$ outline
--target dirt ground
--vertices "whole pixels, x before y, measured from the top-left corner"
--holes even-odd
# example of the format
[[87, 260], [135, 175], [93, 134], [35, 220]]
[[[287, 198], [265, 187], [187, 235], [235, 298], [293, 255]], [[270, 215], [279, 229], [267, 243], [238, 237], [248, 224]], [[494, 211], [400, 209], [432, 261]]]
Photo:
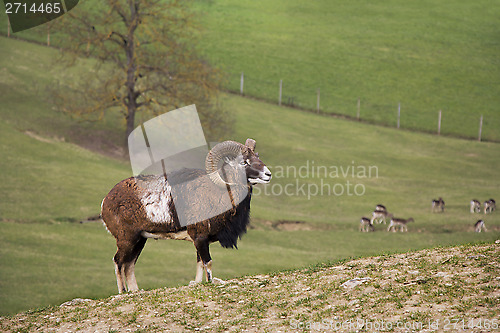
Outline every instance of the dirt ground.
[[10, 317], [0, 318], [0, 332], [182, 332], [186, 331], [227, 332], [489, 332], [500, 331], [500, 240], [492, 244], [488, 244], [432, 249], [400, 254], [356, 259], [334, 266], [319, 265], [296, 271], [289, 271], [266, 275], [251, 276], [230, 280], [223, 284], [205, 284], [130, 293], [99, 300], [75, 299], [58, 306], [23, 313]]

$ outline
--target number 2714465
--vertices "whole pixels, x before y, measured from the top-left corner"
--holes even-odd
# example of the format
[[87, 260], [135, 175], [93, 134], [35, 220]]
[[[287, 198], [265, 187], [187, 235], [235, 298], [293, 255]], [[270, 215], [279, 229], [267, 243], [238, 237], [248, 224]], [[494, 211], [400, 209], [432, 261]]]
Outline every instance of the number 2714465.
[[62, 12], [62, 7], [60, 2], [43, 2], [39, 4], [31, 3], [33, 4], [28, 4], [24, 2], [6, 2], [5, 5], [6, 10], [6, 14], [20, 14], [22, 13], [27, 14], [31, 13], [36, 14], [34, 13], [58, 14]]

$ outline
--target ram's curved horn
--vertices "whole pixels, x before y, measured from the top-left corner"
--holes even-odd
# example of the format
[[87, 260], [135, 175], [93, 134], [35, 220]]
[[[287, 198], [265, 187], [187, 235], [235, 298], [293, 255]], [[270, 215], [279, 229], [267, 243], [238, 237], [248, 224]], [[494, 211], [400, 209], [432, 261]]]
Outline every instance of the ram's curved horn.
[[237, 157], [242, 154], [243, 150], [245, 147], [240, 143], [233, 141], [225, 141], [218, 144], [211, 149], [207, 155], [205, 163], [206, 172], [207, 172], [211, 180], [218, 186], [224, 188], [228, 185], [232, 185], [234, 184], [227, 183], [220, 175], [218, 171], [219, 167], [219, 162], [226, 158], [232, 159]]
[[255, 151], [256, 143], [256, 141], [250, 138], [248, 138], [245, 143], [245, 147], [246, 146], [252, 150], [253, 151]]

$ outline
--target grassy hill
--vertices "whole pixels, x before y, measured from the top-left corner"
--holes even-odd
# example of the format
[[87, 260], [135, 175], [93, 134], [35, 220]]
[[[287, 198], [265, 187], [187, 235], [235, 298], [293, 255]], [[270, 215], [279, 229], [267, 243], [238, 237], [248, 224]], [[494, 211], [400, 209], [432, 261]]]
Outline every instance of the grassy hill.
[[[257, 187], [252, 205], [253, 227], [240, 243], [238, 251], [229, 251], [213, 245], [214, 274], [224, 279], [253, 274], [266, 274], [277, 270], [298, 268], [317, 263], [390, 252], [402, 252], [430, 247], [497, 240], [500, 233], [499, 213], [472, 215], [468, 212], [468, 203], [473, 197], [482, 200], [498, 197], [500, 184], [496, 169], [500, 161], [499, 144], [482, 143], [403, 131], [306, 113], [291, 109], [228, 95], [224, 99], [225, 107], [233, 111], [237, 120], [234, 139], [244, 141], [248, 136], [257, 140], [257, 149], [274, 174], [273, 182], [265, 187]], [[71, 298], [101, 298], [117, 292], [111, 259], [115, 250], [114, 240], [99, 223], [72, 223], [98, 212], [102, 198], [113, 185], [130, 174], [128, 164], [98, 154], [100, 144], [92, 144], [92, 139], [119, 134], [120, 126], [112, 116], [99, 124], [81, 123], [54, 112], [45, 88], [59, 79], [62, 83], [86, 68], [84, 63], [72, 73], [59, 71], [52, 60], [58, 58], [57, 50], [0, 37], [0, 108], [1, 168], [6, 176], [0, 187], [0, 254], [0, 314], [11, 314], [22, 310], [61, 303]], [[187, 284], [195, 273], [195, 253], [191, 244], [179, 242], [149, 242], [136, 267], [139, 286], [146, 289]], [[378, 202], [400, 217], [415, 217], [406, 234], [384, 232], [386, 225], [376, 225], [376, 233], [358, 233], [359, 218], [370, 213]], [[448, 205], [444, 214], [431, 214], [430, 200], [441, 195]], [[473, 233], [472, 224], [479, 218], [485, 218], [489, 233]], [[76, 142], [91, 147], [94, 152], [81, 148]], [[373, 170], [370, 174], [360, 172], [364, 167]]]
[[[500, 114], [497, 109], [500, 104], [500, 65], [498, 55], [500, 51], [499, 28], [500, 4], [487, 0], [474, 1], [452, 0], [442, 4], [427, 0], [411, 3], [401, 0], [393, 0], [376, 3], [366, 0], [347, 2], [324, 0], [309, 2], [298, 0], [259, 0], [241, 3], [228, 0], [204, 1], [192, 1], [205, 31], [202, 47], [207, 57], [227, 73], [226, 89], [239, 93], [241, 72], [245, 76], [244, 94], [278, 103], [279, 81], [283, 80], [282, 103], [316, 110], [318, 89], [320, 89], [320, 112], [340, 114], [354, 119], [357, 115], [359, 97], [361, 120], [396, 127], [398, 104], [401, 103], [400, 127], [433, 133], [437, 133], [438, 113], [442, 109], [442, 134], [477, 139], [480, 115], [484, 116], [482, 139], [500, 141]], [[41, 26], [14, 35], [45, 43], [47, 38], [47, 26]], [[65, 44], [64, 32], [51, 30], [51, 45]], [[6, 15], [0, 12], [0, 26], [6, 27]]]
[[[105, 144], [101, 145], [103, 134], [113, 138], [113, 126], [111, 121], [100, 124], [82, 123], [53, 111], [47, 87], [63, 76], [54, 65], [59, 53], [55, 50], [28, 43], [0, 38], [0, 127], [0, 167], [4, 175], [0, 190], [0, 255], [2, 259], [0, 271], [0, 313], [11, 313], [56, 302], [73, 293], [75, 284], [83, 283], [82, 288], [90, 290], [85, 281], [99, 279], [99, 272], [85, 278], [85, 271], [96, 264], [95, 254], [113, 251], [114, 245], [101, 228], [90, 234], [84, 226], [75, 223], [86, 217], [99, 214], [100, 200], [116, 182], [130, 175], [130, 168], [126, 163], [95, 153], [76, 145], [76, 141], [97, 151], [105, 149]], [[32, 60], [36, 53], [36, 61]]]
[[[93, 153], [79, 146], [89, 147], [96, 151], [105, 150], [109, 143], [119, 139], [120, 123], [116, 124], [118, 117], [110, 117], [102, 123], [88, 123], [79, 121], [55, 111], [49, 88], [62, 80], [70, 81], [78, 72], [78, 68], [72, 71], [65, 71], [55, 64], [61, 55], [56, 50], [6, 38], [0, 38], [1, 59], [0, 66], [2, 73], [0, 77], [1, 102], [0, 109], [1, 114], [0, 131], [2, 154], [0, 165], [7, 177], [0, 188], [0, 192], [3, 199], [0, 210], [0, 217], [20, 221], [45, 221], [57, 218], [62, 219], [76, 219], [98, 213], [99, 208], [95, 202], [96, 195], [104, 196], [111, 186], [129, 173], [129, 166], [122, 162]], [[109, 170], [115, 170], [116, 176], [109, 177]], [[113, 147], [107, 147], [107, 151], [111, 151]], [[106, 135], [109, 141], [102, 140]], [[32, 59], [36, 53], [36, 62]]]
[[401, 0], [394, 0], [377, 3], [367, 0], [348, 2], [324, 0], [309, 2], [294, 0], [254, 1], [241, 3], [228, 0], [198, 1], [203, 22], [207, 29], [204, 45], [207, 54], [214, 63], [219, 64], [229, 73], [227, 88], [239, 93], [241, 72], [245, 74], [244, 93], [278, 103], [279, 81], [283, 80], [283, 103], [316, 110], [317, 89], [320, 89], [320, 105], [322, 111], [356, 117], [358, 97], [361, 101], [360, 116], [366, 121], [396, 126], [398, 103], [401, 103], [401, 127], [436, 133], [439, 109], [443, 111], [442, 132], [456, 136], [477, 138], [480, 114], [485, 116], [484, 138], [499, 141], [500, 63], [497, 55], [500, 51], [499, 27], [500, 4], [487, 0], [471, 2], [456, 0], [439, 3], [432, 1], [409, 2]]
[[205, 284], [192, 287], [168, 288], [109, 297], [97, 300], [79, 298], [37, 311], [24, 312], [12, 317], [0, 318], [0, 330], [29, 332], [52, 331], [80, 331], [116, 332], [135, 331], [160, 332], [208, 331], [213, 332], [252, 332], [327, 331], [350, 332], [358, 331], [423, 332], [445, 331], [450, 332], [492, 332], [498, 330], [499, 280], [500, 251], [498, 243], [481, 245], [433, 249], [404, 254], [355, 259], [341, 264], [313, 266], [299, 270], [231, 279], [222, 285]]

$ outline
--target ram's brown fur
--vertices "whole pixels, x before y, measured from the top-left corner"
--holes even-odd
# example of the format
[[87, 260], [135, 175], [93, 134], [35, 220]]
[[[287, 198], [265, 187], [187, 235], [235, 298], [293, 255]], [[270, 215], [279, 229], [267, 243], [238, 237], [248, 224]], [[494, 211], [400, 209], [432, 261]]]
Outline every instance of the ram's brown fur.
[[[138, 289], [134, 271], [135, 264], [148, 238], [179, 239], [192, 241], [197, 251], [198, 268], [195, 282], [201, 281], [200, 268], [204, 269], [207, 275], [207, 280], [211, 281], [211, 259], [208, 244], [219, 241], [222, 246], [228, 248], [237, 247], [237, 240], [246, 232], [249, 219], [252, 185], [249, 180], [264, 177], [264, 182], [269, 181], [271, 176], [269, 171], [258, 157], [253, 148], [239, 144], [242, 148], [242, 159], [250, 162], [245, 169], [247, 183], [222, 188], [210, 180], [204, 170], [190, 169], [183, 169], [167, 175], [155, 175], [134, 177], [123, 180], [114, 187], [103, 200], [101, 216], [108, 230], [116, 239], [117, 251], [114, 257], [116, 275], [119, 292]], [[142, 199], [150, 195], [153, 199], [149, 199], [148, 204], [160, 205], [154, 200], [157, 196], [164, 206], [157, 208], [168, 217], [160, 221], [152, 221], [148, 215]], [[188, 199], [191, 204], [187, 212], [191, 220], [198, 221], [184, 226], [180, 223], [174, 202], [181, 202]], [[232, 208], [218, 214], [210, 211], [219, 207], [223, 197], [229, 195]], [[227, 168], [227, 178], [229, 184], [236, 176], [231, 174], [231, 168]], [[213, 217], [201, 220], [196, 217], [208, 215]], [[175, 183], [176, 191], [172, 194], [171, 187]]]

